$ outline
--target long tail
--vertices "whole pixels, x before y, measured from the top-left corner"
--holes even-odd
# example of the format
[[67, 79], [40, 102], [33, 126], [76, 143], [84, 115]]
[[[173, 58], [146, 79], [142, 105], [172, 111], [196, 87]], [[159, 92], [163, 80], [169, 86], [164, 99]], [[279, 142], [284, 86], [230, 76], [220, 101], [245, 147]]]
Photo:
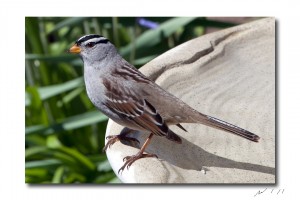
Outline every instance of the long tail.
[[211, 127], [226, 131], [234, 134], [249, 140], [254, 142], [258, 142], [260, 138], [259, 136], [246, 130], [234, 125], [216, 118], [206, 115], [202, 115], [201, 123], [202, 123]]

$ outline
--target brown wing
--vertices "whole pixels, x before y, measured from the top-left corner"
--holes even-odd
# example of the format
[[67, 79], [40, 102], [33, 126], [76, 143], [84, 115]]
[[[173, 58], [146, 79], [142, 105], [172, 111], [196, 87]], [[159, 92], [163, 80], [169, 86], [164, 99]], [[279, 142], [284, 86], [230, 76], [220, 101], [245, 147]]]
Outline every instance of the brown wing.
[[168, 134], [171, 134], [168, 127], [165, 123], [161, 116], [157, 111], [147, 100], [143, 98], [139, 95], [128, 90], [123, 86], [112, 84], [108, 79], [104, 79], [103, 83], [107, 90], [106, 95], [108, 98], [105, 103], [107, 107], [111, 109], [111, 111], [117, 114], [121, 117], [130, 121], [142, 129], [149, 131], [155, 134], [160, 136], [164, 136], [168, 137]]

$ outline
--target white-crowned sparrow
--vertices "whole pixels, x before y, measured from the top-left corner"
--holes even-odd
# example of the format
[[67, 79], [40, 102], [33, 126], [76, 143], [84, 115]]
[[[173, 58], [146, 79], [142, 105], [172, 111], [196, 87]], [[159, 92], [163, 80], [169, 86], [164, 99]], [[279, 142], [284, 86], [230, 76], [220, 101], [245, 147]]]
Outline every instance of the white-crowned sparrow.
[[124, 158], [125, 164], [120, 168], [119, 172], [131, 166], [131, 164], [140, 158], [149, 157], [157, 157], [153, 154], [145, 154], [144, 152], [153, 135], [162, 136], [177, 143], [181, 143], [181, 138], [168, 128], [169, 125], [176, 125], [186, 131], [179, 123], [199, 123], [229, 132], [247, 139], [251, 141], [258, 142], [260, 137], [248, 131], [226, 122], [210, 116], [198, 112], [176, 97], [163, 89], [145, 76], [120, 56], [115, 47], [109, 40], [102, 36], [98, 35], [87, 35], [78, 39], [75, 43], [69, 50], [70, 53], [79, 54], [84, 62], [84, 77], [87, 93], [91, 101], [97, 108], [111, 119], [117, 123], [128, 128], [119, 135], [116, 135], [107, 137], [108, 141], [104, 149], [105, 150], [114, 143], [119, 140], [129, 140], [138, 141], [126, 135], [132, 130], [137, 130], [150, 135], [138, 153], [132, 156], [128, 156]]

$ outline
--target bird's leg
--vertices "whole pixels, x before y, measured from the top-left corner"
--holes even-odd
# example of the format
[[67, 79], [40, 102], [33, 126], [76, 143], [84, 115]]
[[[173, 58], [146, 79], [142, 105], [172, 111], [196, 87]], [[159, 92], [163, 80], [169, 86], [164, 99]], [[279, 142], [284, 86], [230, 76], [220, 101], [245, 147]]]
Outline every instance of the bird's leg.
[[133, 130], [128, 128], [124, 128], [119, 135], [110, 135], [105, 138], [108, 140], [104, 148], [103, 147], [103, 151], [105, 151], [112, 146], [115, 142], [120, 141], [131, 141], [135, 142], [140, 143], [136, 138], [128, 137], [127, 138], [127, 134], [129, 134], [135, 131]]
[[154, 134], [152, 133], [151, 133], [143, 145], [140, 150], [137, 154], [132, 156], [128, 156], [124, 157], [123, 161], [125, 161], [124, 165], [118, 170], [118, 173], [122, 172], [125, 168], [126, 166], [127, 168], [128, 170], [130, 166], [137, 160], [141, 158], [152, 157], [156, 157], [157, 159], [157, 155], [153, 154], [144, 154], [144, 152], [146, 148], [150, 142]]

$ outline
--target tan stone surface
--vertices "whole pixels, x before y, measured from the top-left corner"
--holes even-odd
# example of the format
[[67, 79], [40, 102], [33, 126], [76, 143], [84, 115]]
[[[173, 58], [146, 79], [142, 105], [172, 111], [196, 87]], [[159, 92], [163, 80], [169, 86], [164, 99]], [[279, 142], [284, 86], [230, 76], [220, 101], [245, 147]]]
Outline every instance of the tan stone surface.
[[[108, 158], [115, 172], [122, 181], [128, 183], [275, 183], [275, 19], [267, 18], [203, 36], [185, 43], [161, 55], [141, 68], [142, 72], [164, 88], [200, 112], [213, 116], [251, 131], [259, 135], [261, 139], [259, 143], [254, 143], [228, 133], [199, 124], [182, 124], [188, 131], [188, 134], [175, 126], [171, 126], [172, 130], [182, 137], [184, 143], [178, 144], [156, 135], [147, 149], [147, 152], [157, 154], [159, 158], [147, 158], [136, 161], [129, 170], [125, 170], [121, 175], [116, 172], [123, 164], [123, 157], [137, 153], [139, 149], [117, 142], [107, 152]], [[106, 135], [119, 134], [123, 128], [110, 120], [108, 126]], [[148, 135], [137, 133], [133, 135], [143, 143]]]

